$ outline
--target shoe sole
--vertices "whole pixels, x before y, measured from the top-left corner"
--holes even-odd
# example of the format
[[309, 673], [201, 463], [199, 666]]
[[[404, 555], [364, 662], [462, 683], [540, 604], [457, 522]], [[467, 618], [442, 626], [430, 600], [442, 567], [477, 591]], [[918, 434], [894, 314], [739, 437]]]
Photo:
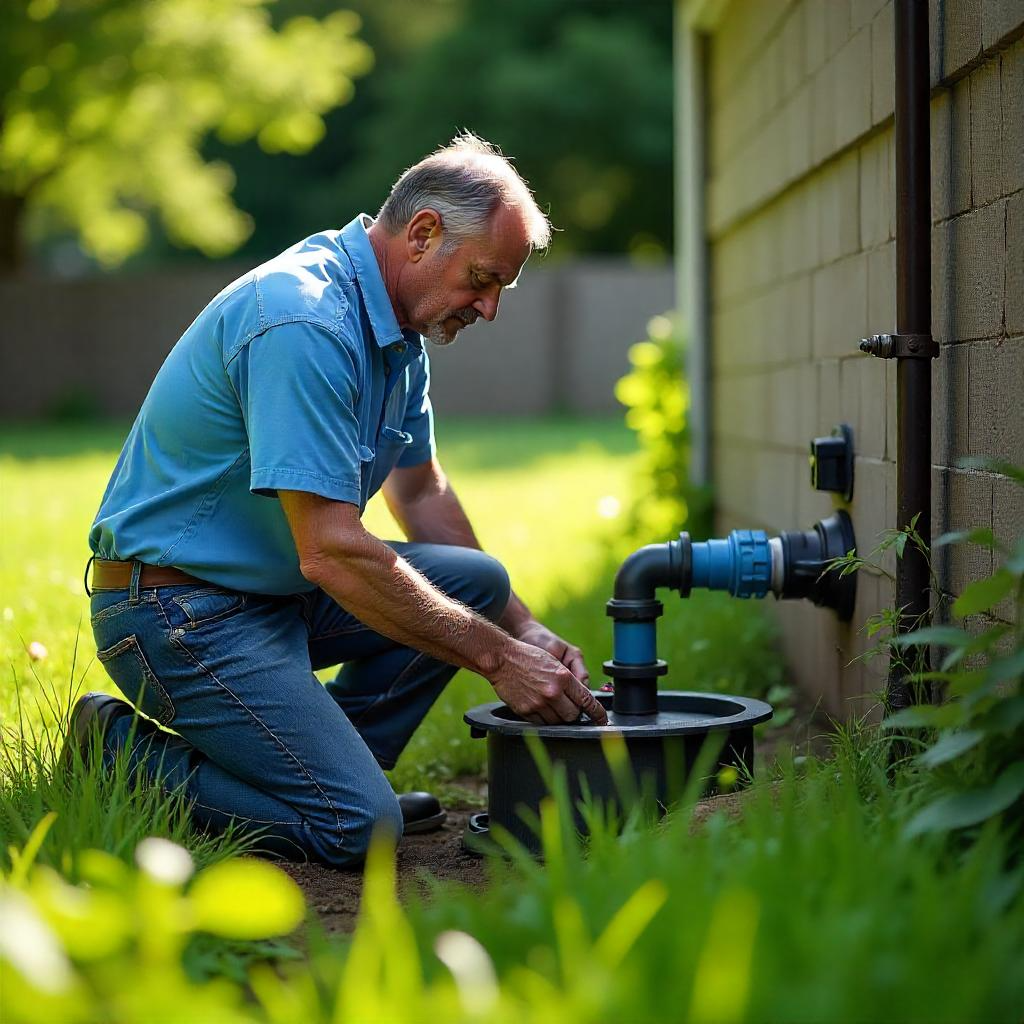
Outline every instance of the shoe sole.
[[429, 817], [408, 823], [404, 826], [403, 835], [410, 835], [423, 833], [439, 829], [447, 819], [447, 812], [443, 810]]
[[[95, 729], [105, 732], [113, 720], [123, 714], [133, 713], [134, 709], [123, 700], [102, 692], [89, 692], [80, 697], [76, 702], [69, 716], [67, 730], [59, 761], [65, 769], [73, 768], [76, 752], [84, 764], [91, 755], [92, 734]], [[123, 710], [115, 708], [112, 705], [120, 705]]]

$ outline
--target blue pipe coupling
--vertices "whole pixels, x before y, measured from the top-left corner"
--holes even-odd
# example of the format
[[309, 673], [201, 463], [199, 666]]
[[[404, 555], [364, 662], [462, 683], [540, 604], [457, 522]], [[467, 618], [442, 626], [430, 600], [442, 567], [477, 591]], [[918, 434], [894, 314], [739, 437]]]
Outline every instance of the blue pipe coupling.
[[692, 543], [691, 587], [723, 590], [738, 598], [763, 598], [771, 588], [773, 576], [773, 551], [766, 533], [759, 530], [733, 530], [727, 538]]

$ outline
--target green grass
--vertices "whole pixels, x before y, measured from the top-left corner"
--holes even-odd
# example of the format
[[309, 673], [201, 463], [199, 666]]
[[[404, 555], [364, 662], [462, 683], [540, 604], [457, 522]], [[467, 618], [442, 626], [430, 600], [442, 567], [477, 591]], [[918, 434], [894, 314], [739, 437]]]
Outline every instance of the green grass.
[[1022, 873], [995, 821], [968, 843], [952, 847], [941, 835], [909, 839], [904, 829], [919, 796], [912, 771], [887, 779], [885, 756], [869, 732], [848, 734], [837, 759], [785, 768], [781, 777], [751, 790], [738, 817], [720, 811], [698, 822], [690, 795], [660, 827], [628, 825], [623, 833], [595, 822], [587, 848], [573, 838], [564, 799], [549, 800], [542, 810], [543, 864], [521, 854], [490, 863], [490, 884], [483, 890], [438, 883], [430, 900], [403, 909], [395, 899], [393, 851], [384, 846], [372, 850], [358, 928], [352, 939], [325, 940], [312, 927], [302, 959], [283, 945], [224, 944], [242, 924], [249, 939], [275, 938], [282, 908], [295, 902], [294, 887], [281, 875], [260, 877], [262, 897], [242, 883], [190, 888], [111, 870], [95, 858], [83, 858], [88, 888], [69, 889], [52, 874], [14, 871], [13, 885], [24, 893], [10, 926], [27, 934], [25, 915], [35, 916], [34, 941], [49, 936], [48, 962], [63, 961], [65, 981], [41, 974], [40, 964], [0, 943], [0, 972], [12, 1021], [117, 1020], [132, 1024], [161, 1020], [283, 1022], [379, 1021], [523, 1022], [686, 1021], [698, 1024], [831, 1021], [1018, 1022], [1024, 1005]]
[[[458, 421], [439, 424], [439, 447], [444, 464], [486, 547], [508, 567], [515, 587], [540, 618], [584, 650], [594, 682], [599, 681], [602, 661], [611, 656], [611, 628], [604, 612], [616, 566], [633, 542], [623, 536], [624, 512], [637, 459], [633, 435], [616, 420], [551, 419], [543, 421]], [[79, 427], [57, 426], [12, 427], [0, 430], [0, 672], [0, 722], [13, 723], [20, 694], [23, 716], [31, 723], [52, 722], [54, 715], [42, 698], [46, 688], [65, 704], [73, 685], [100, 690], [111, 686], [97, 663], [82, 580], [89, 528], [127, 428], [127, 423]], [[764, 694], [782, 676], [772, 628], [759, 608], [706, 593], [684, 602], [667, 599], [659, 646], [673, 669], [666, 686]], [[484, 744], [470, 739], [462, 718], [464, 709], [493, 697], [487, 682], [464, 671], [457, 676], [413, 740], [392, 776], [397, 789], [444, 784], [450, 779], [483, 771]], [[388, 539], [399, 535], [379, 497], [367, 507], [367, 528]], [[33, 640], [46, 646], [47, 658], [33, 663], [26, 652]], [[77, 644], [77, 669], [72, 686], [72, 662]]]
[[[778, 1021], [1020, 1021], [1024, 1012], [1024, 875], [1019, 852], [997, 819], [964, 834], [908, 836], [907, 823], [929, 797], [929, 774], [907, 763], [892, 769], [885, 736], [859, 723], [838, 731], [832, 760], [786, 764], [733, 807], [696, 822], [691, 797], [658, 826], [636, 820], [620, 832], [594, 818], [586, 847], [570, 832], [564, 800], [544, 805], [542, 865], [521, 853], [490, 863], [485, 890], [435, 884], [434, 899], [402, 909], [395, 900], [391, 851], [374, 850], [358, 931], [351, 940], [324, 940], [313, 924], [297, 950], [286, 936], [301, 915], [301, 899], [288, 879], [274, 871], [254, 881], [236, 860], [218, 885], [191, 885], [124, 867], [143, 836], [163, 836], [188, 846], [200, 869], [241, 849], [231, 836], [213, 839], [192, 833], [182, 801], [137, 783], [118, 764], [112, 773], [54, 763], [72, 680], [99, 687], [105, 680], [95, 664], [80, 576], [89, 524], [118, 448], [123, 427], [0, 431], [0, 663], [10, 670], [0, 695], [4, 739], [0, 789], [0, 985], [11, 1021], [94, 1020], [326, 1021], [347, 1020], [741, 1022]], [[617, 562], [629, 547], [606, 498], [626, 499], [634, 457], [631, 437], [614, 423], [551, 421], [538, 424], [449, 424], [440, 437], [446, 465], [487, 546], [508, 565], [517, 588], [543, 619], [585, 648], [593, 671], [610, 652], [610, 631], [603, 610]], [[782, 678], [772, 633], [757, 605], [706, 596], [667, 602], [659, 647], [672, 666], [669, 685], [762, 693]], [[463, 672], [438, 703], [394, 775], [397, 785], [440, 782], [480, 769], [483, 744], [469, 740], [460, 713], [490, 692], [485, 682]], [[371, 529], [391, 536], [386, 511], [377, 505], [366, 516]], [[48, 657], [31, 664], [23, 646], [35, 639], [48, 645]]]

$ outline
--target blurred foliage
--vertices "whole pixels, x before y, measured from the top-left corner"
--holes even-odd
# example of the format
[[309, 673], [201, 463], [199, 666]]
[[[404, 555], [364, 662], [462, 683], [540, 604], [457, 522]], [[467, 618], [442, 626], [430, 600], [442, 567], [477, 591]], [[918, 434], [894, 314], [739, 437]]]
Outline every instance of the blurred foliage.
[[[203, 151], [211, 158], [231, 164], [236, 173], [235, 201], [252, 215], [256, 229], [237, 255], [250, 263], [270, 257], [310, 233], [346, 222], [359, 211], [376, 212], [400, 172], [468, 126], [512, 155], [558, 229], [552, 254], [630, 252], [636, 259], [658, 259], [671, 251], [673, 234], [672, 5], [664, 0], [524, 0], [501, 4], [468, 0], [344, 0], [364, 20], [361, 35], [375, 52], [375, 70], [360, 86], [351, 103], [326, 115], [326, 137], [308, 156], [268, 155], [254, 143], [229, 147], [212, 138]], [[277, 22], [301, 13], [327, 15], [334, 0], [281, 0], [271, 8]], [[166, 246], [149, 253], [152, 261], [175, 257]]]
[[199, 147], [211, 131], [227, 144], [254, 138], [267, 153], [304, 153], [325, 135], [324, 113], [353, 96], [353, 78], [370, 70], [373, 53], [355, 36], [360, 24], [355, 13], [335, 9], [320, 20], [301, 15], [274, 26], [263, 0], [19, 0], [0, 5], [0, 269], [16, 266], [23, 248], [26, 214], [33, 238], [71, 228], [87, 251], [105, 264], [116, 264], [145, 244], [149, 232], [148, 209], [157, 212], [167, 237], [177, 245], [195, 246], [211, 257], [231, 252], [250, 235], [253, 223], [231, 200], [236, 175], [226, 162], [204, 160]]
[[676, 325], [669, 316], [653, 317], [648, 326], [649, 338], [632, 346], [628, 352], [632, 370], [616, 384], [615, 395], [627, 408], [626, 423], [637, 434], [642, 453], [629, 511], [630, 531], [639, 542], [652, 542], [670, 539], [685, 527], [696, 537], [706, 537], [710, 527], [710, 495], [706, 489], [695, 486], [690, 479], [689, 387], [685, 374], [685, 345]]
[[[0, 940], [0, 976], [4, 1021], [253, 1021], [243, 985], [225, 978], [195, 979], [204, 966], [189, 949], [208, 936], [227, 941], [272, 939], [291, 933], [306, 917], [305, 901], [297, 885], [276, 866], [249, 858], [226, 861], [203, 869], [193, 878], [193, 859], [185, 849], [163, 838], [145, 838], [135, 849], [136, 868], [98, 849], [81, 853], [81, 884], [72, 884], [53, 868], [33, 863], [55, 814], [43, 819], [21, 850], [14, 850], [14, 867], [0, 875], [0, 912], [5, 924]], [[290, 956], [292, 949], [277, 942], [235, 950], [228, 945], [215, 965], [226, 975], [225, 953], [244, 965], [260, 958]]]
[[359, 158], [339, 176], [340, 196], [362, 198], [375, 209], [398, 172], [450, 138], [456, 127], [466, 126], [499, 145], [512, 156], [561, 231], [556, 243], [559, 250], [610, 251], [655, 255], [672, 249], [672, 5], [658, 0], [642, 0], [626, 5], [608, 0], [518, 0], [513, 4], [496, 4], [487, 0], [463, 0], [459, 19], [398, 66], [381, 68], [368, 84], [377, 111], [358, 126]]

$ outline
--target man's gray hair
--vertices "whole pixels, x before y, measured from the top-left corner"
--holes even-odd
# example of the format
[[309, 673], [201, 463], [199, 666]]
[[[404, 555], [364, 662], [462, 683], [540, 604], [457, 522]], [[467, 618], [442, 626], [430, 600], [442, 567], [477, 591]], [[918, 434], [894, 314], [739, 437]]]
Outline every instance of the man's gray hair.
[[452, 252], [465, 240], [485, 234], [489, 222], [499, 204], [522, 211], [531, 247], [544, 250], [549, 244], [552, 230], [548, 218], [539, 208], [528, 185], [498, 148], [470, 132], [464, 131], [457, 134], [452, 141], [405, 171], [396, 182], [378, 214], [378, 221], [391, 236], [401, 231], [419, 211], [429, 208], [440, 213], [444, 235], [442, 252]]

